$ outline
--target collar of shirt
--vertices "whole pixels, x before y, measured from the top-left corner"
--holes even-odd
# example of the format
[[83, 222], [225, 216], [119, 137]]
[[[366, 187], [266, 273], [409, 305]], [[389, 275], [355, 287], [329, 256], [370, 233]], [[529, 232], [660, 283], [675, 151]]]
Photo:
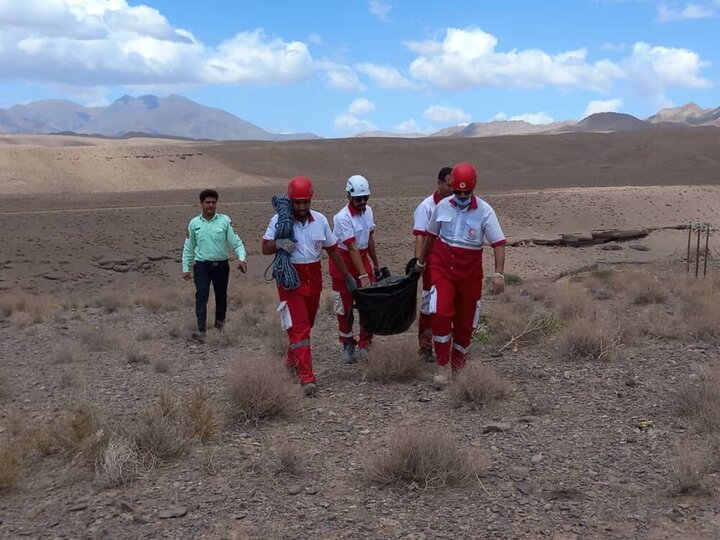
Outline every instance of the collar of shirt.
[[207, 222], [213, 221], [218, 218], [218, 213], [216, 212], [210, 220], [206, 219], [202, 213], [201, 213], [199, 217], [204, 221]]
[[437, 204], [442, 200], [438, 192], [436, 190], [433, 195], [433, 200], [435, 204]]
[[[473, 195], [472, 198], [471, 202], [467, 208], [469, 210], [473, 210], [478, 208], [477, 197]], [[451, 198], [449, 202], [454, 208], [459, 208], [455, 201]], [[461, 212], [465, 208], [460, 208]]]
[[354, 217], [355, 216], [361, 215], [363, 212], [355, 208], [352, 204], [353, 203], [348, 203], [348, 209], [350, 213], [350, 215]]
[[310, 211], [308, 211], [307, 220], [308, 221], [304, 222], [296, 218], [295, 217], [295, 221], [296, 221], [304, 225], [304, 224], [308, 223], [312, 223], [315, 219]]

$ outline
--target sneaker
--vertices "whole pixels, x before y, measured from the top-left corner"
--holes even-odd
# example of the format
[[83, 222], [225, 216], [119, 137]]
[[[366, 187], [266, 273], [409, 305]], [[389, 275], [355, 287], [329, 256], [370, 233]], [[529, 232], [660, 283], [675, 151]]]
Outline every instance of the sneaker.
[[419, 352], [419, 357], [422, 362], [428, 363], [432, 363], [436, 362], [434, 352], [432, 348], [422, 348]]
[[369, 353], [367, 348], [359, 348], [354, 351], [353, 358], [355, 362], [367, 362], [369, 357]]
[[433, 378], [433, 387], [438, 390], [444, 389], [447, 385], [449, 381], [449, 376], [448, 372], [449, 370], [447, 366], [438, 366], [437, 371]]
[[355, 350], [354, 344], [350, 343], [343, 344], [343, 349], [341, 355], [341, 362], [344, 364], [352, 364], [357, 361], [354, 354]]
[[205, 332], [195, 332], [191, 334], [191, 339], [199, 343], [205, 343], [206, 339], [206, 335]]
[[316, 395], [317, 391], [317, 385], [314, 383], [304, 383], [303, 385], [302, 383], [302, 388], [303, 394], [307, 397], [313, 397]]

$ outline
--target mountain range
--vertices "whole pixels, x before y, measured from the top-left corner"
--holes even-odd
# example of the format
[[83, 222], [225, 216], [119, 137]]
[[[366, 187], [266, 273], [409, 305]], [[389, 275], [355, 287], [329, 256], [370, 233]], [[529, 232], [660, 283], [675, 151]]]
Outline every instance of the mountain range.
[[[138, 97], [124, 96], [105, 107], [86, 107], [67, 100], [46, 100], [0, 109], [0, 134], [41, 134], [68, 133], [109, 137], [149, 136], [212, 140], [252, 140], [275, 141], [319, 138], [313, 133], [286, 134], [269, 132], [224, 110], [208, 107], [178, 95], [163, 97], [146, 95]], [[664, 109], [644, 121], [629, 114], [610, 112], [592, 114], [578, 122], [570, 120], [543, 125], [532, 124], [522, 121], [506, 121], [475, 122], [465, 125], [447, 127], [430, 135], [419, 133], [401, 134], [378, 131], [362, 133], [357, 137], [476, 137], [536, 134], [552, 134], [578, 132], [610, 132], [675, 127], [720, 126], [720, 108], [704, 109], [693, 103], [684, 106]]]

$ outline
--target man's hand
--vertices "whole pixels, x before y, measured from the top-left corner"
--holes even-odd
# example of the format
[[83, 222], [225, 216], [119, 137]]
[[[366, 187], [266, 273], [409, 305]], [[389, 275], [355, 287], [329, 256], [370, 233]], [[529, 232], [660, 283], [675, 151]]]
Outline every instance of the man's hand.
[[359, 275], [358, 279], [360, 283], [360, 288], [363, 288], [369, 286], [371, 282], [369, 276], [366, 274], [364, 274], [360, 276]]
[[373, 270], [374, 276], [376, 281], [379, 281], [382, 277], [382, 271], [380, 267], [381, 266], [374, 266]]
[[292, 240], [288, 239], [279, 239], [275, 241], [276, 248], [286, 251], [288, 253], [292, 253], [295, 248], [295, 244]]
[[412, 269], [412, 271], [416, 273], [421, 274], [424, 272], [426, 267], [426, 263], [421, 264], [419, 260], [416, 260], [414, 265]]
[[492, 289], [493, 293], [498, 294], [503, 293], [505, 286], [505, 282], [503, 274], [495, 274], [492, 278]]
[[345, 275], [345, 282], [347, 287], [350, 292], [352, 292], [357, 289], [357, 284], [355, 278], [349, 273]]
[[238, 261], [237, 265], [237, 269], [241, 271], [244, 275], [246, 273], [247, 269], [247, 265], [245, 261]]
[[192, 279], [192, 275], [191, 272], [183, 272], [182, 276], [185, 281], [189, 281]]

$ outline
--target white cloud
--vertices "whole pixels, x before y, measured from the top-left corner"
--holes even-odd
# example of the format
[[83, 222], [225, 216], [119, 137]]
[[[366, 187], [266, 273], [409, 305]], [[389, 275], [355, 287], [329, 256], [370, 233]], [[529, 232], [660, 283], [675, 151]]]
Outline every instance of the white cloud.
[[584, 116], [585, 117], [598, 113], [605, 112], [616, 112], [623, 106], [623, 100], [618, 98], [605, 100], [596, 100], [590, 101], [586, 108]]
[[359, 116], [371, 113], [375, 110], [375, 104], [372, 102], [364, 98], [358, 98], [353, 101], [350, 105], [348, 109], [348, 113], [355, 116]]
[[341, 131], [347, 132], [355, 134], [367, 131], [375, 131], [377, 128], [373, 122], [358, 118], [348, 113], [341, 113], [335, 117], [334, 124], [335, 128]]
[[393, 132], [401, 134], [408, 134], [423, 133], [423, 130], [413, 118], [411, 118], [398, 124], [393, 128]]
[[718, 3], [707, 3], [687, 3], [681, 6], [662, 4], [658, 7], [657, 17], [660, 22], [666, 22], [682, 20], [688, 20], [714, 18], [718, 16], [717, 7]]
[[423, 114], [425, 118], [431, 121], [443, 123], [453, 123], [455, 124], [466, 123], [471, 119], [471, 115], [458, 108], [448, 107], [437, 105], [433, 105], [426, 109]]
[[309, 43], [311, 43], [317, 45], [323, 45], [324, 43], [322, 36], [316, 33], [313, 33], [309, 34], [307, 39]]
[[[187, 30], [173, 27], [160, 11], [142, 4], [131, 6], [127, 0], [26, 0], [19, 2], [0, 0], [0, 80], [38, 81], [77, 86], [219, 84], [293, 84], [320, 73], [332, 88], [358, 91], [364, 87], [350, 67], [313, 59], [306, 43], [268, 35], [261, 29], [244, 31], [214, 46], [203, 44]], [[310, 36], [308, 40], [317, 43], [322, 38]]]
[[365, 85], [360, 81], [355, 73], [350, 67], [332, 62], [326, 61], [320, 61], [315, 64], [316, 68], [320, 71], [327, 84], [330, 88], [347, 91], [366, 91]]
[[514, 50], [503, 52], [497, 50], [498, 38], [478, 28], [474, 27], [464, 29], [448, 28], [443, 40], [434, 40], [406, 42], [404, 46], [420, 55], [410, 65], [410, 75], [445, 90], [458, 90], [477, 87], [528, 88], [551, 86], [588, 89], [609, 92], [617, 82], [627, 80], [642, 93], [655, 96], [671, 86], [705, 88], [710, 84], [701, 76], [701, 70], [708, 65], [696, 52], [687, 49], [648, 45], [641, 42], [635, 43], [629, 55], [617, 61], [605, 59], [589, 62], [586, 49], [578, 49], [552, 54], [536, 49]]
[[555, 120], [544, 112], [539, 112], [537, 113], [528, 113], [509, 117], [511, 121], [522, 121], [526, 122], [530, 124], [540, 125], [551, 124]]
[[381, 0], [369, 0], [369, 6], [370, 12], [381, 20], [385, 22], [389, 22], [389, 14], [392, 8], [390, 4], [386, 3]]
[[527, 113], [519, 115], [509, 116], [503, 112], [499, 112], [493, 117], [492, 121], [522, 121], [530, 124], [541, 125], [549, 124], [555, 121], [552, 117], [543, 112], [533, 113]]
[[389, 89], [409, 89], [416, 88], [416, 84], [402, 75], [396, 68], [389, 66], [384, 66], [368, 63], [360, 63], [355, 67], [358, 71], [370, 77], [378, 88]]

